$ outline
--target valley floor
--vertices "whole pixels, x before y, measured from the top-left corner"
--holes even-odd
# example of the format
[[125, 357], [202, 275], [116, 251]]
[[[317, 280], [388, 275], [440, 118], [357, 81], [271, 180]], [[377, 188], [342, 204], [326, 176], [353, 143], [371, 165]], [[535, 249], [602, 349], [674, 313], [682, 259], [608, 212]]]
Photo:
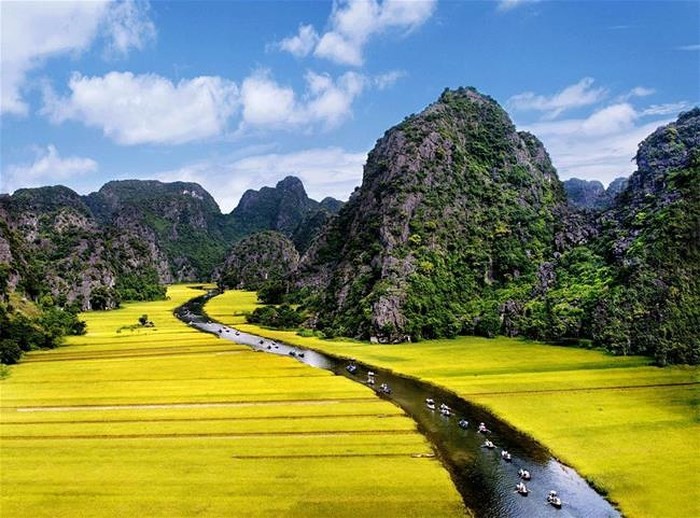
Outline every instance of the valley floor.
[[[71, 338], [65, 348], [29, 354], [0, 385], [0, 436], [1, 484], [0, 515], [4, 517], [151, 516], [460, 516], [466, 512], [448, 474], [436, 459], [420, 455], [432, 450], [403, 411], [351, 380], [303, 365], [290, 358], [263, 355], [188, 327], [174, 318], [172, 309], [202, 292], [177, 285], [168, 289], [169, 301], [129, 304], [117, 311], [87, 313], [88, 335]], [[144, 312], [156, 327], [129, 329]]]
[[275, 331], [246, 324], [244, 314], [256, 308], [256, 294], [248, 292], [229, 291], [209, 301], [205, 309], [211, 317], [249, 332], [296, 345], [313, 348], [421, 379], [449, 389], [469, 401], [482, 405], [547, 446], [558, 458], [573, 466], [618, 504], [624, 514], [631, 517], [679, 517], [700, 516], [700, 425], [698, 421], [699, 369], [695, 367], [654, 367], [644, 357], [613, 357], [601, 352], [545, 345], [527, 341], [503, 338], [489, 339], [470, 337], [397, 345], [376, 345], [344, 340], [325, 340], [301, 337], [292, 332]]

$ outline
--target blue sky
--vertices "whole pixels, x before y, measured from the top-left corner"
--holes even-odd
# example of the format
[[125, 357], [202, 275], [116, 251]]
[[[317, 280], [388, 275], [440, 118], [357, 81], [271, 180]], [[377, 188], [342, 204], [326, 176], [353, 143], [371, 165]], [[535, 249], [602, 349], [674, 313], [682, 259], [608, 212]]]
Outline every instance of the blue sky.
[[301, 177], [312, 197], [346, 198], [360, 181], [366, 154], [385, 130], [434, 101], [445, 87], [472, 86], [498, 100], [519, 128], [534, 132], [545, 144], [562, 179], [577, 177], [604, 181], [631, 173], [637, 144], [653, 130], [700, 102], [700, 1], [505, 1], [354, 0], [350, 1], [84, 2], [0, 2], [2, 67], [0, 193], [23, 187], [62, 184], [87, 194], [111, 179], [133, 178], [196, 181], [210, 191], [225, 212], [233, 209], [244, 190], [274, 184], [289, 173]]

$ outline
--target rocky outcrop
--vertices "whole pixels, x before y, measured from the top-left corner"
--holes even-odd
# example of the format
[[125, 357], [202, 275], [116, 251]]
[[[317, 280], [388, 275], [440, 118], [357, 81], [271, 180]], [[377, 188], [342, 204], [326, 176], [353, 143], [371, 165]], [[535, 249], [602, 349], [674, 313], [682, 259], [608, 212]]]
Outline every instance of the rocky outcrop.
[[612, 206], [617, 195], [621, 193], [626, 187], [629, 180], [627, 177], [619, 177], [612, 181], [606, 190], [602, 183], [596, 180], [590, 181], [573, 178], [563, 182], [569, 203], [576, 208], [598, 211], [606, 209]]
[[258, 290], [265, 282], [279, 281], [286, 278], [296, 268], [299, 261], [299, 255], [292, 241], [282, 234], [274, 231], [263, 231], [249, 236], [238, 242], [228, 253], [220, 274], [219, 284], [226, 288], [253, 290]]
[[449, 335], [474, 328], [480, 317], [480, 309], [470, 305], [483, 290], [491, 290], [513, 279], [534, 277], [538, 265], [551, 251], [556, 224], [552, 208], [564, 204], [564, 192], [544, 148], [533, 135], [517, 132], [507, 115], [494, 100], [471, 89], [462, 88], [455, 91], [446, 90], [435, 104], [386, 132], [369, 154], [361, 186], [303, 258], [298, 274], [298, 285], [314, 290], [319, 326], [334, 334], [366, 337], [375, 336], [381, 341]]
[[232, 225], [240, 237], [264, 230], [274, 230], [292, 239], [298, 250], [303, 253], [318, 234], [327, 221], [340, 210], [344, 202], [328, 197], [320, 203], [309, 198], [301, 181], [297, 177], [289, 176], [282, 180], [274, 187], [264, 187], [258, 191], [249, 190], [244, 193], [238, 205], [231, 213]]

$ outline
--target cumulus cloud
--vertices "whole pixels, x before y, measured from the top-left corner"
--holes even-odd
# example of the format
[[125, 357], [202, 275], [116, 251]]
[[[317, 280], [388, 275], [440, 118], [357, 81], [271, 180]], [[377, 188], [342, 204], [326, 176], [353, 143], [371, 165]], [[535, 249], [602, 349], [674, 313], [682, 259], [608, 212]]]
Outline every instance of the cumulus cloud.
[[360, 66], [364, 63], [363, 50], [371, 38], [389, 30], [411, 31], [423, 24], [431, 17], [437, 4], [437, 0], [419, 0], [415, 1], [397, 0], [342, 0], [334, 3], [328, 23], [330, 29], [320, 36], [311, 25], [301, 25], [297, 35], [283, 39], [278, 45], [280, 49], [291, 53], [296, 56], [306, 56], [312, 52], [317, 57], [327, 59], [341, 65]]
[[562, 90], [550, 96], [540, 95], [530, 92], [521, 93], [511, 97], [507, 102], [507, 106], [512, 109], [524, 111], [531, 110], [544, 112], [547, 118], [554, 119], [567, 110], [595, 104], [604, 99], [607, 95], [606, 88], [593, 88], [594, 78], [586, 77], [575, 84], [568, 86]]
[[159, 173], [155, 176], [162, 181], [195, 181], [213, 194], [223, 212], [230, 212], [238, 203], [243, 193], [248, 189], [259, 189], [264, 186], [273, 186], [285, 176], [294, 175], [301, 179], [310, 197], [317, 200], [330, 196], [340, 199], [346, 200], [356, 186], [361, 183], [363, 166], [367, 156], [367, 152], [351, 152], [335, 147], [310, 149], [287, 153], [254, 153], [249, 156], [220, 160], [209, 159], [187, 165], [180, 168]]
[[23, 96], [28, 74], [39, 67], [49, 58], [61, 55], [78, 54], [88, 49], [99, 36], [104, 36], [110, 48], [123, 54], [134, 48], [140, 48], [155, 35], [155, 28], [147, 16], [148, 4], [131, 0], [120, 2], [94, 1], [29, 2], [1, 2], [2, 13], [0, 66], [2, 70], [0, 112], [4, 114], [26, 115], [28, 108]]
[[241, 128], [245, 130], [254, 128], [267, 129], [291, 129], [319, 124], [328, 127], [336, 126], [351, 115], [352, 103], [365, 87], [366, 79], [363, 75], [352, 72], [348, 72], [334, 79], [329, 74], [320, 74], [310, 71], [305, 74], [306, 92], [298, 97], [291, 87], [281, 85], [274, 80], [268, 71], [259, 71], [244, 80], [241, 86], [242, 119]]
[[98, 171], [98, 164], [94, 159], [73, 156], [62, 158], [54, 145], [48, 145], [46, 149], [39, 149], [37, 155], [32, 163], [9, 165], [3, 172], [0, 192], [11, 192], [20, 187], [32, 187], [50, 184], [51, 185], [83, 175]]
[[307, 25], [301, 24], [297, 35], [286, 38], [279, 42], [278, 47], [280, 49], [288, 52], [298, 57], [304, 57], [311, 53], [319, 39], [318, 34], [312, 25]]
[[59, 97], [49, 90], [45, 96], [45, 105], [42, 111], [55, 123], [71, 120], [79, 121], [87, 126], [101, 129], [105, 135], [119, 144], [128, 145], [149, 143], [166, 144], [176, 144], [209, 138], [220, 134], [225, 130], [228, 119], [238, 107], [238, 89], [235, 83], [216, 76], [203, 76], [174, 83], [167, 79], [153, 74], [135, 75], [129, 72], [110, 72], [104, 76], [88, 77], [74, 73], [69, 82], [70, 95]]
[[[633, 161], [639, 143], [657, 128], [675, 119], [677, 112], [671, 117], [660, 118], [657, 116], [670, 114], [647, 109], [638, 110], [628, 103], [617, 103], [597, 110], [585, 118], [554, 121], [543, 121], [528, 125], [523, 128], [536, 135], [543, 141], [562, 179], [573, 177], [599, 180], [607, 184], [616, 177], [630, 175], [637, 168]], [[649, 121], [650, 115], [655, 117]]]

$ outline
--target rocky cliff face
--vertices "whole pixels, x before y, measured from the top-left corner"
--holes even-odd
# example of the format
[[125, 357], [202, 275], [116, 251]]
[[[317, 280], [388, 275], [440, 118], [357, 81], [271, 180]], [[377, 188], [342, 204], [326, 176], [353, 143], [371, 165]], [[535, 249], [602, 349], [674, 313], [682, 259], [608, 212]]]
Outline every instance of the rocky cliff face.
[[471, 89], [462, 89], [444, 92], [437, 102], [388, 131], [378, 142], [368, 157], [361, 186], [305, 257], [299, 270], [298, 285], [311, 288], [316, 294], [309, 304], [318, 310], [318, 325], [332, 333], [364, 337], [375, 336], [384, 341], [451, 335], [475, 328], [484, 317], [480, 294], [514, 283], [524, 288], [532, 284], [538, 266], [551, 252], [556, 226], [553, 210], [564, 203], [564, 192], [543, 146], [533, 135], [517, 132], [505, 112], [491, 99]]
[[296, 268], [299, 261], [299, 254], [292, 241], [282, 234], [274, 231], [263, 231], [246, 237], [234, 245], [228, 254], [221, 273], [219, 284], [227, 288], [257, 290], [266, 282], [280, 281], [285, 278]]
[[[254, 230], [284, 229], [306, 248], [341, 202], [329, 199], [320, 204], [308, 198], [300, 181], [290, 176], [278, 184], [278, 188], [264, 188], [261, 202], [250, 192], [241, 202], [238, 221], [233, 215], [222, 215], [214, 199], [198, 184], [182, 182], [167, 183], [135, 180], [109, 182], [97, 192], [84, 197], [63, 186], [19, 190], [11, 196], [0, 196], [0, 280], [3, 293], [19, 288], [32, 298], [45, 291], [86, 309], [97, 306], [113, 307], [120, 299], [156, 298], [163, 291], [157, 284], [193, 280], [208, 280], [225, 259], [227, 249], [236, 241], [249, 234]], [[264, 207], [268, 199], [274, 200], [272, 211], [265, 212]], [[258, 222], [252, 225], [239, 222]], [[93, 301], [95, 290], [99, 296]]]
[[206, 279], [214, 267], [222, 261], [226, 245], [220, 225], [221, 215], [218, 206], [210, 194], [197, 184], [184, 182], [164, 183], [156, 181], [110, 181], [97, 192], [88, 196], [87, 201], [102, 224], [117, 228], [129, 235], [137, 236], [151, 255], [152, 262], [162, 282], [169, 282]]
[[658, 129], [640, 144], [636, 158], [639, 169], [630, 177], [628, 187], [617, 197], [614, 206], [601, 217], [602, 235], [597, 244], [611, 263], [612, 277], [609, 290], [600, 298], [594, 317], [594, 338], [609, 349], [624, 353], [641, 353], [654, 356], [659, 363], [700, 363], [700, 109], [696, 108], [680, 115], [677, 121]]
[[[105, 245], [105, 237], [87, 206], [78, 194], [63, 186], [19, 190], [11, 197], [5, 197], [1, 200], [4, 232], [4, 239], [10, 249], [9, 260], [5, 263], [12, 273], [12, 283], [9, 288], [20, 286], [31, 296], [36, 296], [44, 289], [54, 294], [63, 293], [69, 303], [75, 302], [84, 308], [91, 308], [90, 295], [93, 289], [98, 286], [114, 287], [116, 273], [111, 263], [111, 255]], [[113, 297], [107, 305], [113, 305], [117, 302]]]
[[298, 178], [290, 176], [278, 182], [274, 188], [264, 187], [258, 191], [249, 190], [244, 193], [238, 205], [230, 215], [237, 234], [243, 236], [265, 230], [274, 230], [292, 239], [300, 252], [305, 251], [329, 218], [339, 211], [344, 203], [332, 198], [326, 198], [320, 203], [309, 198], [302, 183]]
[[569, 203], [573, 206], [580, 209], [599, 210], [606, 209], [613, 205], [616, 196], [622, 192], [626, 187], [629, 179], [625, 177], [619, 177], [612, 181], [606, 190], [600, 181], [590, 181], [574, 178], [564, 181], [563, 185], [566, 192]]

